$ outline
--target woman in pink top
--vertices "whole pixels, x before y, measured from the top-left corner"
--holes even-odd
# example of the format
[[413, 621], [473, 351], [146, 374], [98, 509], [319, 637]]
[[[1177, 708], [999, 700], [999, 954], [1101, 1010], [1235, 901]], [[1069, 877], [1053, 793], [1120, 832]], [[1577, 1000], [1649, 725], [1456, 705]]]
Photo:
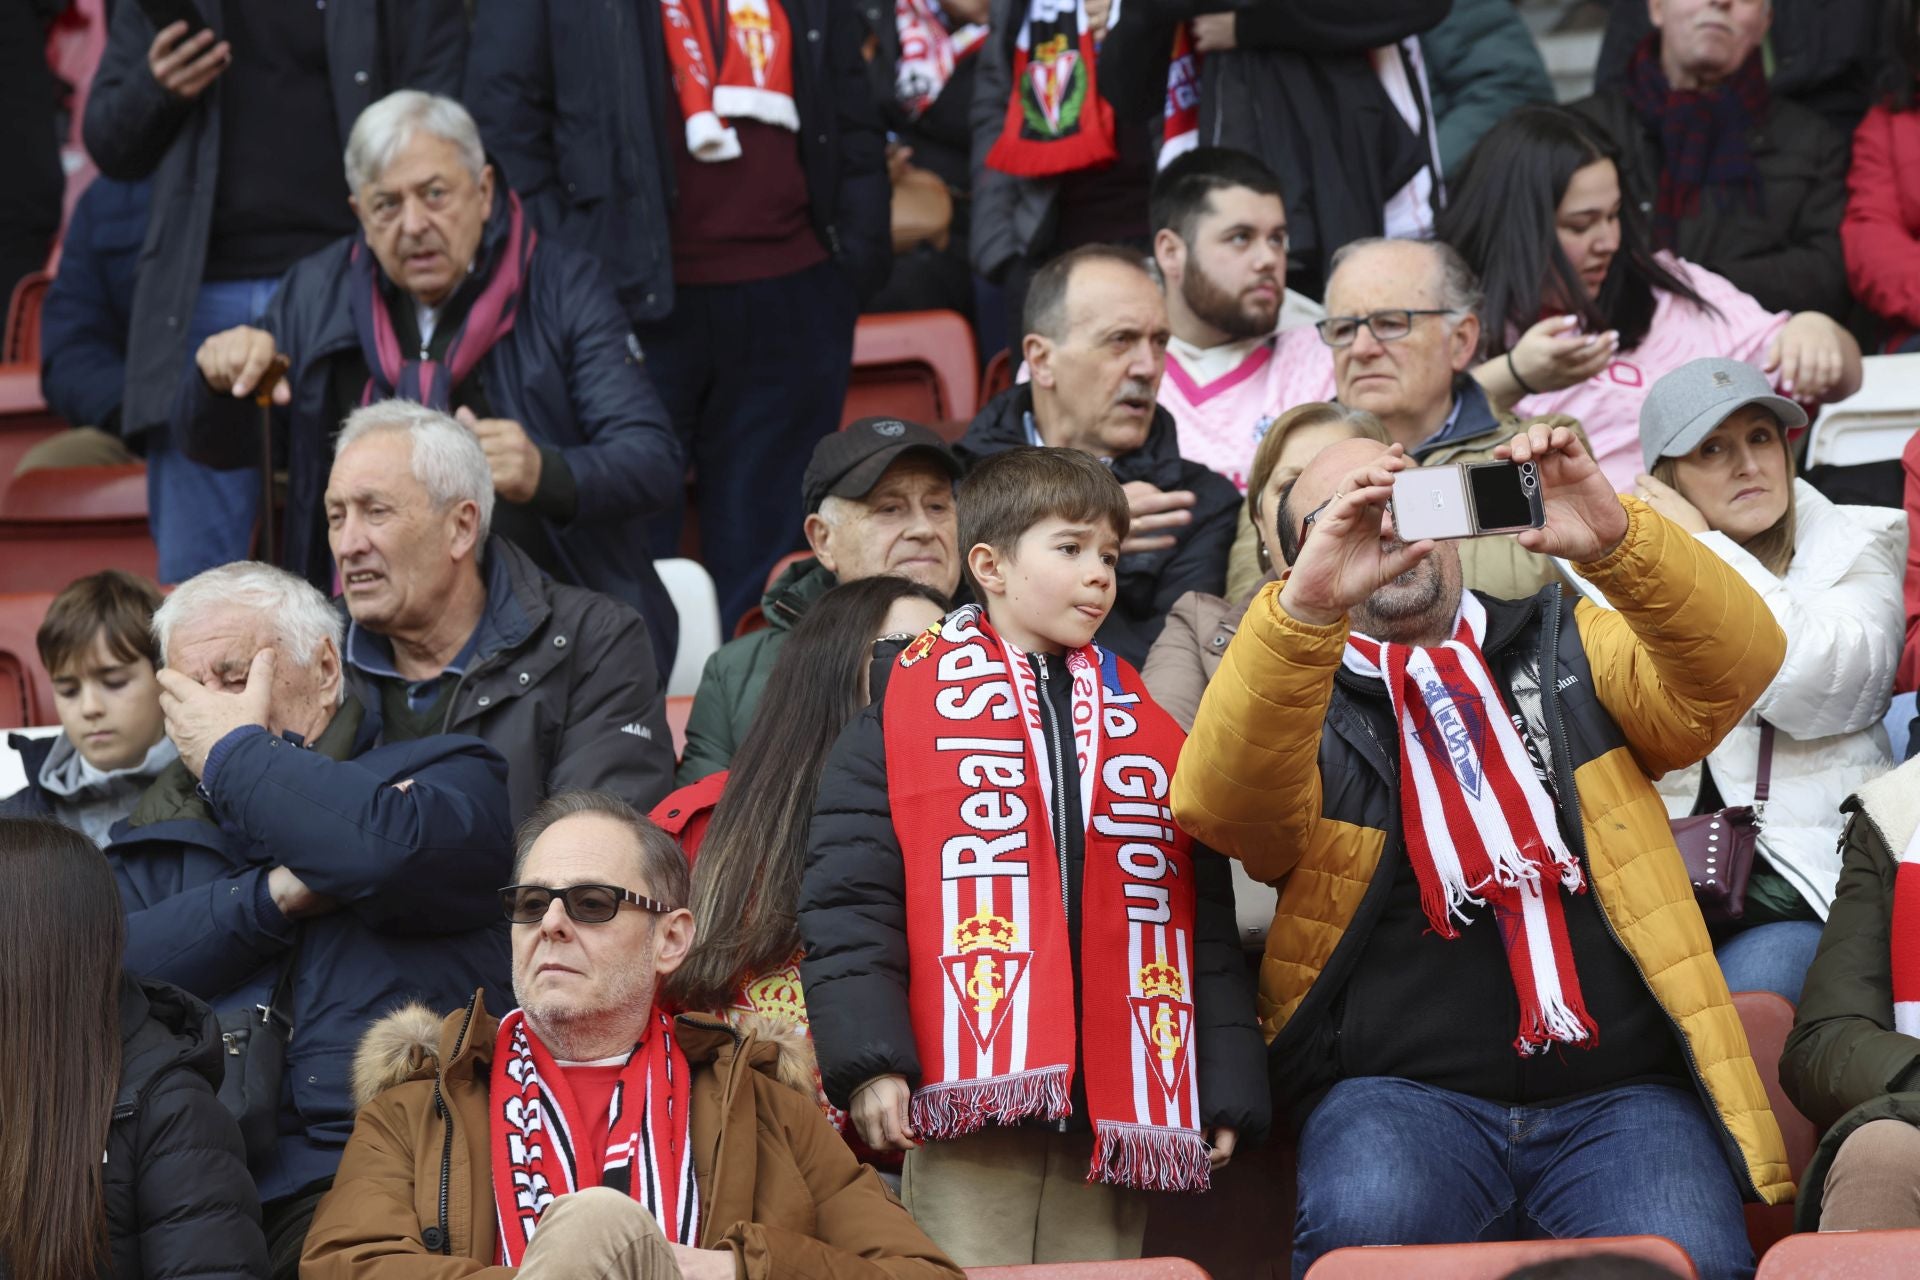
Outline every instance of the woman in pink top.
[[1770, 313], [1723, 277], [1650, 247], [1639, 194], [1624, 200], [1610, 146], [1563, 108], [1538, 106], [1517, 109], [1483, 138], [1463, 166], [1439, 225], [1439, 236], [1453, 244], [1481, 276], [1485, 294], [1482, 316], [1488, 358], [1474, 373], [1496, 409], [1510, 409], [1522, 417], [1564, 412], [1582, 422], [1600, 465], [1618, 490], [1630, 490], [1640, 469], [1638, 417], [1646, 392], [1659, 377], [1698, 357], [1728, 356], [1759, 365], [1781, 392], [1808, 404], [1846, 397], [1860, 387], [1860, 348], [1839, 324], [1819, 313]]

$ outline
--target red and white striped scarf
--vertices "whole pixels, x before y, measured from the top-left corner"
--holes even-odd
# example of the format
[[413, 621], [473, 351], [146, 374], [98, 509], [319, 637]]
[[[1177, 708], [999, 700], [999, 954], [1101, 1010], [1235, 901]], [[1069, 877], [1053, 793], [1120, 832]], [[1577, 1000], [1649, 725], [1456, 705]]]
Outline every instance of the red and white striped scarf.
[[1891, 921], [1891, 974], [1895, 1031], [1920, 1039], [1920, 831], [1918, 829], [1898, 856]]
[[690, 1133], [690, 1066], [673, 1037], [671, 1017], [656, 1009], [646, 1036], [632, 1051], [616, 1083], [608, 1111], [602, 1167], [579, 1167], [581, 1115], [564, 1073], [538, 1038], [527, 1030], [523, 1011], [515, 1009], [500, 1022], [490, 1079], [491, 1170], [499, 1232], [499, 1263], [518, 1266], [542, 1216], [554, 1198], [590, 1187], [606, 1186], [626, 1193], [646, 1207], [670, 1242], [698, 1245], [700, 1209]]
[[1534, 771], [1524, 744], [1509, 719], [1480, 646], [1487, 625], [1484, 605], [1466, 592], [1450, 640], [1436, 647], [1406, 646], [1351, 633], [1343, 661], [1348, 670], [1384, 682], [1399, 730], [1401, 821], [1404, 846], [1420, 889], [1423, 909], [1432, 928], [1447, 940], [1459, 937], [1457, 925], [1473, 923], [1468, 909], [1490, 904], [1507, 952], [1521, 1011], [1515, 1049], [1525, 1057], [1557, 1043], [1593, 1046], [1598, 1032], [1584, 1005], [1571, 951], [1561, 894], [1587, 891], [1580, 864], [1559, 833], [1552, 801]]
[[[796, 132], [800, 125], [794, 98], [792, 29], [783, 0], [729, 0], [709, 6], [708, 0], [661, 0], [660, 10], [675, 90], [682, 112], [688, 150], [697, 161], [716, 163], [737, 158], [742, 153], [738, 136], [729, 121], [748, 118]], [[716, 26], [725, 43], [715, 45]]]
[[979, 48], [989, 32], [985, 24], [967, 24], [950, 32], [938, 0], [895, 0], [895, 25], [900, 47], [895, 70], [895, 96], [909, 118], [917, 120], [939, 97], [961, 61]]
[[[1065, 655], [1071, 686], [1071, 759], [1055, 759], [1047, 744], [1047, 711], [1025, 653], [996, 635], [977, 606], [967, 606], [907, 647], [888, 683], [882, 717], [890, 801], [905, 870], [910, 1012], [924, 1077], [909, 1106], [913, 1127], [932, 1140], [958, 1137], [987, 1125], [1068, 1116], [1077, 1055], [1096, 1141], [1089, 1180], [1155, 1190], [1205, 1190], [1209, 1184], [1208, 1150], [1200, 1131], [1194, 1040], [1194, 897], [1190, 839], [1173, 825], [1167, 792], [1184, 736], [1126, 664], [1092, 646]], [[1078, 1029], [1063, 855], [1052, 834], [1066, 767], [1079, 770], [1080, 807], [1059, 818], [1086, 831], [1080, 919], [1080, 1023]]]

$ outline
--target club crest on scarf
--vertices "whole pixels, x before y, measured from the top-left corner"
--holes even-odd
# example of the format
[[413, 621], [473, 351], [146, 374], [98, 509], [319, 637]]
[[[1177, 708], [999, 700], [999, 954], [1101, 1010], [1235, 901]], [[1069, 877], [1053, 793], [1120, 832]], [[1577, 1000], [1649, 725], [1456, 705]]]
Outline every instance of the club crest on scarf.
[[730, 12], [730, 29], [735, 44], [746, 58], [754, 86], [763, 90], [768, 86], [769, 70], [779, 52], [777, 38], [765, 0], [742, 0], [738, 7]]
[[1043, 177], [1107, 166], [1116, 159], [1113, 112], [1098, 91], [1095, 41], [1082, 0], [1031, 0], [1014, 42], [1013, 91], [1000, 133], [985, 162], [998, 171], [1025, 177]]
[[[1200, 1134], [1193, 1052], [1192, 943], [1194, 900], [1190, 842], [1173, 824], [1167, 796], [1183, 735], [1168, 715], [1143, 697], [1137, 674], [1092, 646], [1046, 661], [1043, 670], [1064, 668], [1070, 712], [1061, 716], [1026, 654], [996, 635], [977, 606], [967, 606], [903, 654], [887, 687], [882, 718], [893, 819], [905, 864], [910, 969], [908, 1002], [925, 1077], [909, 1104], [915, 1130], [936, 1141], [1032, 1117], [1059, 1119], [1070, 1114], [1074, 1072], [1081, 1071], [1096, 1138], [1091, 1179], [1148, 1189], [1195, 1190], [1208, 1186], [1207, 1150]], [[1076, 823], [1085, 833], [1080, 906], [1081, 1026], [1076, 1027], [1072, 934], [1065, 913], [1067, 862], [1054, 831]], [[1078, 803], [1060, 790], [1069, 776], [1078, 780]]]
[[1471, 684], [1447, 682], [1437, 677], [1426, 680], [1422, 686], [1423, 700], [1410, 705], [1415, 735], [1437, 765], [1449, 769], [1468, 794], [1478, 800], [1482, 793], [1482, 776], [1480, 764], [1485, 752], [1487, 728], [1484, 707], [1475, 688]]

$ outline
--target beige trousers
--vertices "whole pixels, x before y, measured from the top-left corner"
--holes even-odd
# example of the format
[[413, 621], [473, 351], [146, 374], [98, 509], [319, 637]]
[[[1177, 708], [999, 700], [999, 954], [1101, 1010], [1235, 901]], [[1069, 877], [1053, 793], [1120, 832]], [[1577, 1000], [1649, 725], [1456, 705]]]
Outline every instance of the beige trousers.
[[542, 1216], [517, 1273], [524, 1280], [682, 1280], [671, 1247], [653, 1217], [633, 1198], [606, 1187], [593, 1187], [555, 1199]]
[[1879, 1119], [1859, 1127], [1843, 1142], [1828, 1171], [1822, 1191], [1820, 1229], [1824, 1231], [1888, 1230], [1920, 1227], [1920, 1128], [1895, 1119]]
[[1143, 1193], [1086, 1181], [1094, 1144], [1092, 1133], [1062, 1134], [1038, 1127], [995, 1127], [956, 1139], [929, 1143], [905, 1155], [901, 1200], [924, 1231], [961, 1267], [1136, 1259], [1141, 1256], [1149, 1200]]

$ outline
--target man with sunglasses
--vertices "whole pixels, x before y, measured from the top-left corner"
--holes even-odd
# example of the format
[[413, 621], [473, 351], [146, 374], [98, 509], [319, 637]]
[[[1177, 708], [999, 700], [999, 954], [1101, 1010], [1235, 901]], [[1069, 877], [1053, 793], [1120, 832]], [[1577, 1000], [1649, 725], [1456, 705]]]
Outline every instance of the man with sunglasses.
[[670, 1015], [656, 996], [695, 943], [687, 861], [671, 837], [615, 796], [574, 790], [546, 800], [520, 829], [512, 880], [499, 894], [512, 935], [514, 1011], [496, 1021], [476, 994], [445, 1017], [416, 1004], [389, 1015], [366, 1035], [354, 1068], [362, 1108], [333, 1189], [317, 1212], [301, 1268], [307, 1280], [451, 1276], [502, 1264], [530, 1280], [592, 1275], [614, 1280], [856, 1275], [903, 1280], [959, 1280], [960, 1274], [845, 1145], [813, 1100], [812, 1063], [704, 1014]]
[[[1533, 422], [1572, 428], [1586, 441], [1575, 420], [1559, 414], [1524, 421], [1494, 408], [1471, 373], [1480, 349], [1480, 282], [1458, 252], [1444, 242], [1369, 238], [1348, 244], [1334, 254], [1326, 295], [1327, 318], [1312, 326], [1280, 335], [1267, 400], [1273, 414], [1306, 401], [1337, 399], [1342, 405], [1371, 412], [1419, 466], [1488, 461], [1496, 447]], [[1552, 561], [1507, 539], [1481, 539], [1461, 544], [1461, 563], [1467, 587], [1505, 598], [1523, 598], [1557, 578]]]

